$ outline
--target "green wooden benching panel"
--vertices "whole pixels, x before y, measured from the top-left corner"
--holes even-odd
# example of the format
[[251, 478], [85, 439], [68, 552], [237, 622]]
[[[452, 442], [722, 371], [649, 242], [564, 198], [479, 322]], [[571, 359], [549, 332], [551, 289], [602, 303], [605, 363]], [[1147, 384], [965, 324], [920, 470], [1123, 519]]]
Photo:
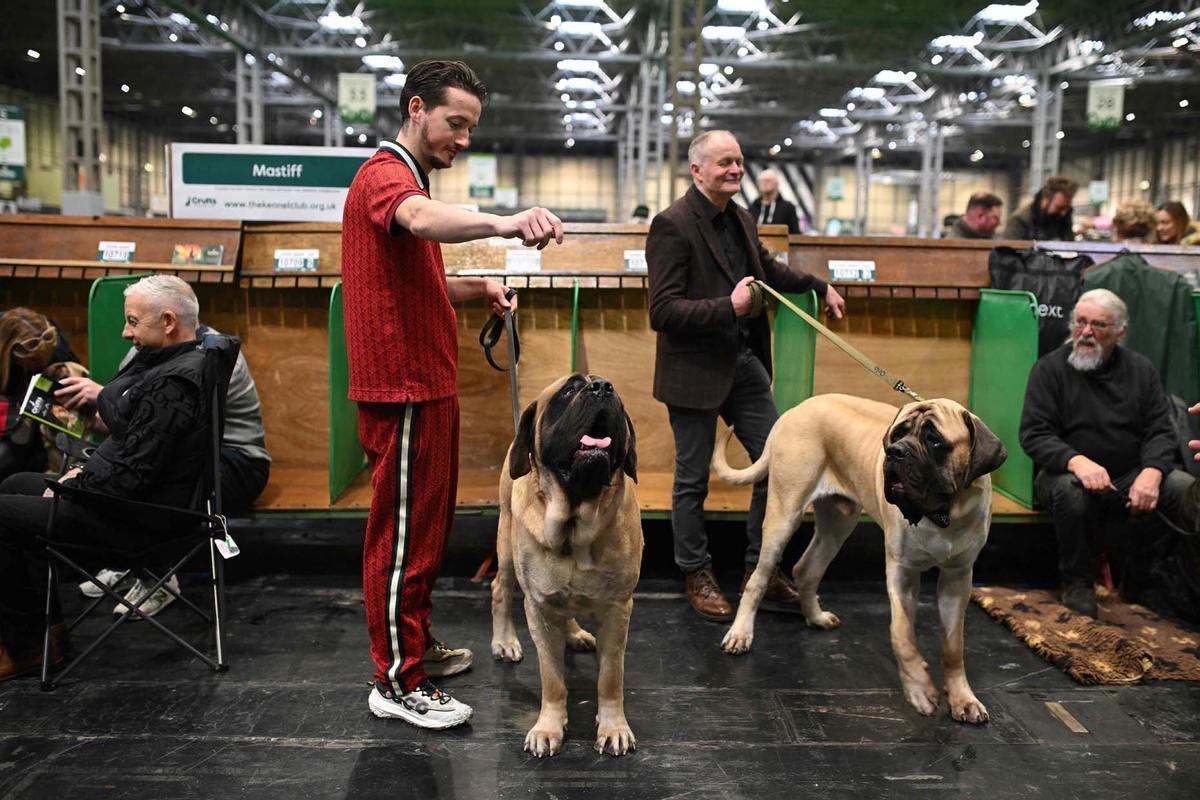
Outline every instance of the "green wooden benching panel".
[[348, 398], [349, 382], [348, 360], [344, 328], [342, 285], [340, 281], [331, 290], [328, 327], [329, 359], [329, 501], [332, 505], [366, 466], [367, 460], [358, 437], [357, 404]]
[[[773, 349], [773, 392], [778, 412], [781, 414], [812, 396], [814, 383], [815, 350], [817, 333], [809, 324], [782, 304], [775, 306]], [[784, 294], [787, 299], [815, 318], [818, 314], [816, 293], [811, 291], [805, 294]]]
[[1037, 301], [1030, 292], [982, 289], [972, 337], [968, 407], [1004, 442], [1008, 455], [1005, 464], [992, 475], [993, 488], [1013, 500], [1032, 509], [1034, 468], [1032, 460], [1023, 451], [1019, 442], [1019, 427], [1028, 376], [1037, 358], [1038, 344]]
[[124, 326], [124, 289], [146, 276], [140, 274], [104, 277], [96, 279], [90, 288], [88, 306], [88, 367], [91, 378], [101, 384], [106, 384], [116, 375], [120, 363], [132, 345], [121, 336]]

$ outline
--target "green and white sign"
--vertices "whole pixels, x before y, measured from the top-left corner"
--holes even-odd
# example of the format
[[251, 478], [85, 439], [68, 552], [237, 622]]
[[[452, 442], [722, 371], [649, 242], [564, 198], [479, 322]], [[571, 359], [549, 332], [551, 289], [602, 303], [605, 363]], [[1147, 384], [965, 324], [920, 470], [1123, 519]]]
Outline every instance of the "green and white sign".
[[11, 105], [0, 105], [0, 180], [21, 182], [25, 181], [26, 154], [24, 110], [19, 106]]
[[839, 176], [829, 176], [825, 182], [825, 193], [826, 199], [833, 201], [838, 201], [844, 199], [845, 185], [845, 181], [843, 177]]
[[315, 248], [305, 249], [281, 249], [274, 249], [274, 270], [278, 272], [316, 272], [319, 268], [320, 250]]
[[495, 155], [489, 154], [473, 154], [468, 157], [467, 163], [468, 171], [469, 196], [474, 199], [490, 199], [495, 198], [497, 174], [497, 160]]
[[171, 217], [183, 219], [209, 219], [287, 222], [292, 221], [341, 222], [347, 190], [360, 166], [375, 151], [365, 148], [193, 144], [171, 144], [169, 148]]
[[376, 113], [376, 76], [372, 73], [338, 73], [338, 104], [340, 118], [344, 124], [370, 124], [374, 122]]
[[1123, 114], [1123, 98], [1126, 82], [1122, 79], [1093, 81], [1088, 84], [1087, 107], [1087, 126], [1093, 130], [1109, 130], [1119, 128]]

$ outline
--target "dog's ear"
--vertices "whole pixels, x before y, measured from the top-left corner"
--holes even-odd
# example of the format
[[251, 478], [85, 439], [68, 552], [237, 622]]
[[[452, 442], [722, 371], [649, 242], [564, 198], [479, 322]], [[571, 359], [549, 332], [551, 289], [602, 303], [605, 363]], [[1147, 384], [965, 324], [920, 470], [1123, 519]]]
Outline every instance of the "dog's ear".
[[510, 478], [515, 480], [531, 472], [535, 437], [535, 428], [537, 405], [535, 400], [527, 406], [520, 419], [509, 453], [509, 470]]
[[628, 433], [628, 437], [623, 464], [622, 466], [625, 473], [637, 484], [636, 432], [632, 421], [627, 412], [625, 412], [625, 419]]
[[981, 420], [965, 409], [963, 415], [969, 436], [970, 452], [969, 462], [963, 488], [969, 486], [977, 479], [998, 469], [1005, 461], [1007, 457], [1006, 449], [998, 437], [993, 434]]

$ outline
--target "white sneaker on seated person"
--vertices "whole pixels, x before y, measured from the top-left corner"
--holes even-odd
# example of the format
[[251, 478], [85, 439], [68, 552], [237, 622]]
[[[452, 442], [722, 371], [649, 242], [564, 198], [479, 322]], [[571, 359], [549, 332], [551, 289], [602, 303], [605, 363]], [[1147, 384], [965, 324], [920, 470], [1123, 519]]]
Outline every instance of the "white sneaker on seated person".
[[473, 656], [472, 651], [466, 648], [450, 648], [442, 641], [433, 638], [433, 644], [425, 651], [422, 661], [422, 665], [428, 675], [432, 678], [443, 678], [464, 672], [471, 667]]
[[[172, 576], [163, 587], [159, 588], [155, 593], [138, 608], [136, 613], [138, 618], [146, 618], [153, 617], [177, 598], [164, 587], [169, 585], [175, 592], [179, 592], [179, 585], [177, 576]], [[133, 585], [123, 597], [131, 605], [136, 605], [145, 595], [147, 591], [153, 584], [148, 584], [139, 579], [135, 581]], [[129, 613], [130, 608], [123, 603], [117, 603], [113, 609], [113, 615], [121, 615]]]
[[129, 574], [129, 570], [114, 570], [105, 568], [96, 572], [96, 582], [86, 581], [79, 584], [79, 590], [86, 598], [101, 598], [105, 594], [99, 583], [110, 588], [114, 588]]

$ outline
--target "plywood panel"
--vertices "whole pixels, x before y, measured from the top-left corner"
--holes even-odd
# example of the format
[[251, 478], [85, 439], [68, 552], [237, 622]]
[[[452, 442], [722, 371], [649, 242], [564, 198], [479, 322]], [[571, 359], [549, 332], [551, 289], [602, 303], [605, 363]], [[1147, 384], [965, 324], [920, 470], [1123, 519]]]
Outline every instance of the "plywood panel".
[[259, 275], [274, 274], [274, 253], [276, 249], [291, 249], [314, 248], [320, 250], [319, 274], [341, 274], [341, 223], [284, 223], [280, 224], [247, 224], [244, 237], [241, 269], [242, 275]]

